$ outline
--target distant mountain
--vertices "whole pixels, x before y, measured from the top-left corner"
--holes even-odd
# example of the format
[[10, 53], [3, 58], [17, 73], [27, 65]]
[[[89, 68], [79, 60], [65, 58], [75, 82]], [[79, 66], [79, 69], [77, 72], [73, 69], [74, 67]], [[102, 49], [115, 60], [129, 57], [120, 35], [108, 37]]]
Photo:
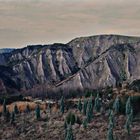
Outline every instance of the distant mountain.
[[94, 36], [77, 38], [73, 40], [66, 44], [39, 45], [28, 46], [24, 48], [20, 49], [16, 49], [9, 53], [0, 55], [0, 80], [3, 86], [9, 91], [16, 90], [21, 92], [25, 92], [29, 91], [31, 93], [38, 92], [39, 95], [42, 92], [47, 92], [47, 90], [59, 91], [69, 91], [78, 89], [82, 90], [87, 89], [95, 89], [108, 86], [115, 86], [123, 81], [132, 82], [135, 80], [140, 79], [140, 37], [132, 37], [116, 35], [97, 35], [99, 36]]
[[4, 49], [0, 49], [0, 54], [5, 53], [9, 53], [13, 51], [15, 49], [7, 48], [2, 48]]

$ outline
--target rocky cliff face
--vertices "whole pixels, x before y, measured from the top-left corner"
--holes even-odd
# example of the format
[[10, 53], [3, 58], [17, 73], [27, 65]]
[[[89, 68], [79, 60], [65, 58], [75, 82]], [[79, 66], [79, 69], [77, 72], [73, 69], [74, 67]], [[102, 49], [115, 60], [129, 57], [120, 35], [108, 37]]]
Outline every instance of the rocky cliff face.
[[108, 85], [112, 85], [115, 86], [118, 81], [121, 82], [125, 80], [128, 81], [133, 81], [136, 79], [140, 79], [140, 38], [136, 37], [130, 37], [114, 35], [101, 35], [97, 36], [77, 38], [73, 40], [67, 44], [39, 45], [32, 46], [28, 46], [22, 49], [16, 49], [9, 53], [4, 53], [0, 54], [0, 79], [3, 83], [6, 88], [11, 89], [16, 89], [20, 91], [34, 88], [37, 85], [46, 85], [51, 87], [54, 89], [59, 89], [59, 88], [67, 90], [74, 89], [83, 89], [87, 88], [91, 89], [100, 87], [104, 87]]

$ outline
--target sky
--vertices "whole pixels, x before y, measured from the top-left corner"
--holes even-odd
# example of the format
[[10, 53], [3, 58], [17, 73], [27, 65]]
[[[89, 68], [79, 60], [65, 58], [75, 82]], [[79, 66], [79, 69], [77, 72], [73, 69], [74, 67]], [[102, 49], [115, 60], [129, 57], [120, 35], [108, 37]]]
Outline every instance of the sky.
[[39, 44], [65, 43], [66, 43], [76, 37], [85, 36], [97, 35], [102, 34], [117, 34], [133, 36], [140, 36], [140, 0], [0, 0], [0, 48], [16, 48], [25, 47], [26, 45]]

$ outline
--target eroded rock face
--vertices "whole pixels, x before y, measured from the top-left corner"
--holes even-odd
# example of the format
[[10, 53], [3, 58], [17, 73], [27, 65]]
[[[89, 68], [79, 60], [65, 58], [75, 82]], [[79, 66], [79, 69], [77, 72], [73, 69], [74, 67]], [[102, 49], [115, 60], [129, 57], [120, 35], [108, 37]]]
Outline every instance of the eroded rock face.
[[[125, 80], [132, 81], [136, 79], [140, 79], [140, 38], [133, 37], [129, 37], [113, 35], [102, 35], [100, 36], [86, 37], [78, 38], [73, 40], [67, 44], [40, 45], [31, 46], [21, 49], [14, 50], [10, 53], [6, 54], [0, 54], [0, 59], [1, 71], [0, 78], [3, 82], [6, 87], [12, 87], [19, 90], [24, 90], [31, 89], [35, 86], [45, 84], [49, 85], [57, 89], [59, 88], [68, 90], [69, 89], [76, 89], [78, 88], [82, 89], [89, 88], [91, 89], [100, 87], [104, 87], [108, 85], [116, 86], [116, 82]], [[11, 81], [10, 83], [6, 81]]]

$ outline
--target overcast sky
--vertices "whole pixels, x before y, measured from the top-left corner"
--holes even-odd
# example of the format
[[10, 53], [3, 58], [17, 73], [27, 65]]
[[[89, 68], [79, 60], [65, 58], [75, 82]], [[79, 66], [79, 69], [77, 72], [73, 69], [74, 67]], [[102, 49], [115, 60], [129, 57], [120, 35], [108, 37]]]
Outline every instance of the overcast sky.
[[140, 36], [140, 0], [0, 0], [0, 48], [13, 47], [23, 47], [29, 44], [48, 44], [56, 42], [60, 42], [65, 43], [76, 37], [83, 36], [95, 35], [100, 34], [118, 34], [129, 35]]

